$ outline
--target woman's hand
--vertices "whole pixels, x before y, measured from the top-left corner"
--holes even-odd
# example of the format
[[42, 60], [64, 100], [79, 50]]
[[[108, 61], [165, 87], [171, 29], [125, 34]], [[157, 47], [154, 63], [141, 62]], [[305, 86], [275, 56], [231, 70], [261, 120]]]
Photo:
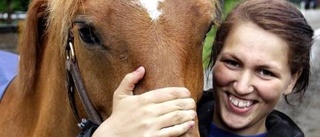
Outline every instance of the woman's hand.
[[195, 109], [196, 105], [195, 101], [190, 96], [190, 92], [186, 88], [176, 87], [164, 88], [150, 91], [140, 95], [133, 95], [133, 90], [136, 83], [145, 75], [145, 69], [142, 66], [135, 71], [126, 75], [116, 91], [115, 91], [113, 99], [113, 110], [111, 116], [100, 125], [93, 135], [95, 137], [131, 137], [165, 137], [178, 136], [183, 134], [193, 127], [195, 123], [193, 120], [195, 119], [196, 115]]

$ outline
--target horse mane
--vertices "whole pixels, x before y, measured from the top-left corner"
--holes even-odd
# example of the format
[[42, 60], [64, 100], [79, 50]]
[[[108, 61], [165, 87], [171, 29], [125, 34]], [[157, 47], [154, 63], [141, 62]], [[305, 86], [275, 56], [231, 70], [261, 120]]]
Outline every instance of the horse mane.
[[27, 93], [33, 91], [35, 87], [35, 80], [37, 77], [37, 71], [39, 67], [42, 56], [43, 48], [46, 46], [43, 44], [48, 44], [48, 46], [60, 46], [61, 51], [60, 54], [63, 54], [64, 45], [65, 45], [68, 34], [69, 29], [72, 24], [72, 18], [74, 14], [80, 6], [81, 0], [32, 0], [29, 6], [26, 20], [24, 30], [22, 30], [22, 35], [19, 44], [18, 50], [20, 57], [19, 63], [18, 78], [17, 76], [19, 88], [21, 93]]

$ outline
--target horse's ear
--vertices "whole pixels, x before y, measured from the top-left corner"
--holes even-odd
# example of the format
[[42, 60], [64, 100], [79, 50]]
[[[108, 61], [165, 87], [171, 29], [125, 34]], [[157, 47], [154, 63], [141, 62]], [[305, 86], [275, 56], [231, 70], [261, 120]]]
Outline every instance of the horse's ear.
[[20, 90], [31, 90], [34, 84], [34, 80], [36, 76], [36, 71], [41, 55], [43, 43], [45, 38], [46, 38], [45, 33], [46, 25], [47, 9], [48, 1], [46, 0], [32, 0], [29, 6], [27, 14], [27, 17], [23, 28], [24, 28], [21, 32], [21, 39], [19, 40], [19, 44], [18, 49], [20, 57], [19, 66], [19, 71], [18, 78], [20, 87], [21, 86]]

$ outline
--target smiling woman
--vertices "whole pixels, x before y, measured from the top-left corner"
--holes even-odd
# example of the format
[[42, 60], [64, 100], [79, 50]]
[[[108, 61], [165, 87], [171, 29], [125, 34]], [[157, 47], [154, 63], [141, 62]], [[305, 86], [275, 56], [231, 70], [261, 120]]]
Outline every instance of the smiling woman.
[[[226, 40], [222, 50], [217, 58], [213, 71], [214, 73], [216, 92], [217, 105], [216, 114], [213, 121], [219, 126], [229, 129], [235, 129], [247, 127], [246, 130], [239, 131], [238, 134], [247, 134], [262, 133], [266, 131], [264, 123], [267, 114], [275, 107], [281, 96], [291, 93], [294, 86], [300, 73], [291, 74], [288, 64], [288, 50], [286, 42], [274, 34], [264, 30], [255, 24], [247, 22], [237, 24], [232, 30]], [[224, 127], [222, 123], [224, 123], [229, 126]], [[247, 125], [252, 125], [250, 129]], [[247, 54], [248, 50], [252, 53]]]
[[247, 0], [236, 6], [227, 17], [218, 30], [213, 49], [211, 63], [213, 70], [213, 86], [212, 95], [214, 100], [207, 99], [207, 103], [199, 108], [199, 110], [211, 110], [209, 115], [200, 116], [200, 122], [206, 120], [212, 121], [200, 123], [200, 128], [205, 132], [201, 135], [225, 136], [230, 135], [235, 136], [239, 135], [283, 137], [300, 137], [304, 136], [302, 132], [292, 120], [284, 114], [273, 109], [282, 97], [294, 93], [299, 93], [302, 97], [309, 83], [310, 63], [310, 51], [313, 40], [313, 31], [299, 10], [289, 2], [282, 0]]

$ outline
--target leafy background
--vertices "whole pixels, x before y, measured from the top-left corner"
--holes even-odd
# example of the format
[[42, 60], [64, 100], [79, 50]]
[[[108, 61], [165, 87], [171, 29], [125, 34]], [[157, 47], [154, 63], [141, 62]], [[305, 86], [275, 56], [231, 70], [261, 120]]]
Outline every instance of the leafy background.
[[8, 9], [8, 4], [6, 3], [11, 2], [12, 4], [12, 10], [15, 11], [26, 11], [28, 6], [29, 0], [0, 0], [0, 12], [6, 12]]

